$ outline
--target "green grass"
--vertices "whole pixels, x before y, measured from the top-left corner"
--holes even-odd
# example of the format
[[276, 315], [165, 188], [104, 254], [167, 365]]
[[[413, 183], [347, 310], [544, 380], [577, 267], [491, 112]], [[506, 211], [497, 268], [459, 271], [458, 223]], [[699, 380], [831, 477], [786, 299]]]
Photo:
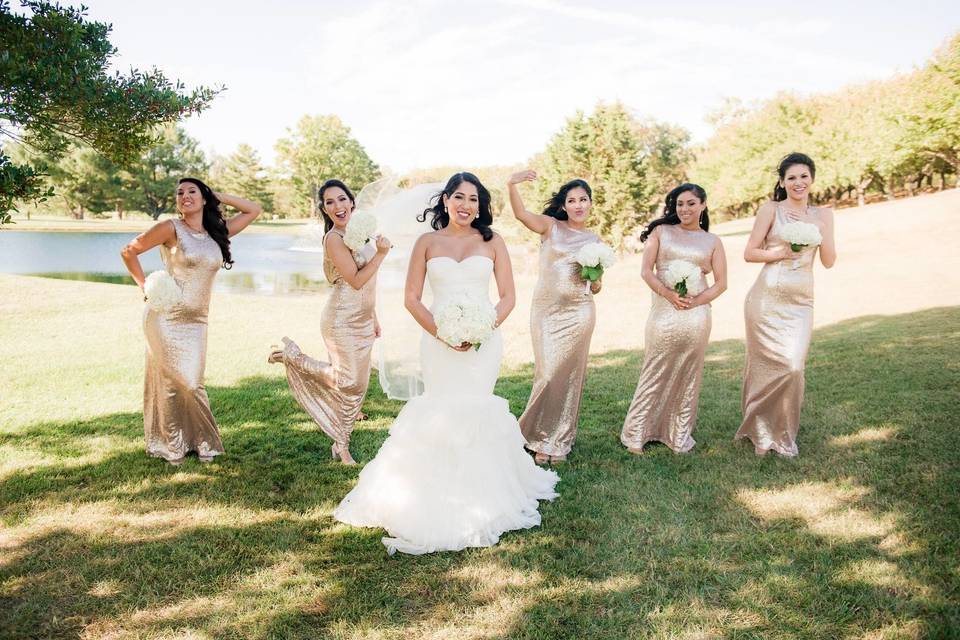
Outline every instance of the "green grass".
[[[18, 321], [0, 300], [0, 369], [4, 382], [0, 431], [0, 637], [51, 638], [826, 638], [960, 638], [960, 525], [957, 412], [960, 408], [960, 306], [894, 316], [858, 318], [816, 331], [809, 361], [798, 459], [756, 458], [748, 444], [731, 440], [739, 422], [740, 341], [714, 342], [708, 352], [695, 451], [679, 457], [660, 445], [635, 458], [616, 439], [635, 385], [642, 353], [623, 351], [596, 354], [591, 361], [577, 446], [561, 474], [560, 499], [542, 505], [543, 527], [507, 534], [495, 548], [417, 557], [385, 555], [380, 530], [348, 528], [331, 520], [331, 510], [354, 483], [359, 470], [329, 462], [329, 444], [291, 399], [280, 369], [262, 363], [265, 348], [226, 336], [223, 327], [260, 338], [274, 332], [242, 303], [232, 304], [230, 318], [212, 319], [208, 389], [228, 453], [209, 466], [192, 459], [177, 469], [144, 455], [139, 407], [142, 365], [139, 326], [105, 302], [126, 294], [120, 286], [10, 278], [0, 281], [0, 294], [28, 283], [38, 291], [17, 297]], [[355, 432], [353, 453], [362, 462], [372, 459], [400, 405], [384, 398], [374, 381], [365, 409], [372, 417]], [[529, 365], [506, 373], [497, 388], [520, 413], [532, 382]], [[315, 321], [296, 310], [276, 316], [301, 331]]]

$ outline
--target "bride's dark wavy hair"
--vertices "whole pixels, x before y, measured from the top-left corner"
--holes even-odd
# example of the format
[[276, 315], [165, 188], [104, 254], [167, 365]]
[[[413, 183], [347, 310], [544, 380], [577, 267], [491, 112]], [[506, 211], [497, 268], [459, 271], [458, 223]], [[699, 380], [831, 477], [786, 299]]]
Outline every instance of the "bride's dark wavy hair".
[[218, 244], [222, 257], [222, 267], [228, 270], [232, 268], [233, 262], [231, 255], [229, 233], [225, 220], [220, 209], [220, 202], [211, 188], [199, 179], [191, 177], [184, 177], [179, 180], [178, 185], [188, 182], [197, 186], [204, 201], [202, 217], [202, 226], [213, 240]]
[[566, 183], [544, 203], [542, 214], [552, 217], [558, 220], [568, 220], [568, 216], [566, 212], [563, 208], [567, 196], [570, 191], [575, 188], [583, 188], [592, 202], [592, 190], [589, 184], [583, 179], [575, 179]]
[[784, 178], [786, 173], [789, 168], [795, 165], [804, 165], [809, 169], [811, 178], [815, 178], [816, 169], [813, 159], [807, 155], [799, 152], [793, 152], [783, 157], [779, 163], [777, 171], [779, 179], [775, 185], [773, 193], [773, 200], [777, 202], [786, 200], [788, 196], [785, 188], [781, 186], [781, 182]]
[[[669, 192], [665, 199], [665, 206], [662, 216], [650, 222], [640, 236], [641, 242], [645, 242], [656, 227], [664, 224], [671, 225], [677, 225], [681, 222], [677, 213], [677, 200], [682, 193], [689, 192], [693, 193], [701, 202], [706, 203], [707, 195], [705, 191], [701, 186], [691, 183], [683, 183]], [[709, 231], [709, 222], [708, 207], [706, 206], [700, 216], [699, 225], [704, 231]]]
[[343, 190], [355, 208], [356, 204], [356, 200], [354, 194], [346, 184], [338, 179], [327, 179], [318, 189], [318, 207], [324, 221], [324, 230], [325, 234], [333, 228], [334, 224], [331, 217], [326, 212], [323, 205], [323, 200], [325, 191], [333, 187], [337, 187]]
[[478, 214], [472, 222], [470, 226], [478, 230], [486, 242], [493, 238], [493, 231], [489, 228], [492, 223], [491, 202], [491, 195], [487, 189], [474, 174], [467, 172], [459, 172], [450, 177], [442, 191], [434, 195], [430, 200], [435, 203], [416, 218], [420, 222], [424, 222], [430, 215], [430, 225], [435, 230], [441, 230], [449, 224], [450, 218], [443, 201], [443, 195], [451, 198], [458, 187], [464, 182], [469, 182], [475, 186], [478, 193], [479, 207]]

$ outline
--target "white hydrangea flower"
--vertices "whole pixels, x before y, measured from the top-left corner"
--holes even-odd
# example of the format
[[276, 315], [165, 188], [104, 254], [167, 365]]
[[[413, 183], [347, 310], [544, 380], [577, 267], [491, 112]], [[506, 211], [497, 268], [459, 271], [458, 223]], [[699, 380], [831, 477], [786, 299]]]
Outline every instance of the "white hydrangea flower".
[[489, 338], [493, 331], [496, 318], [495, 308], [486, 300], [464, 296], [454, 298], [442, 304], [434, 314], [434, 320], [437, 325], [437, 337], [452, 346], [458, 346], [466, 342], [471, 344], [478, 350], [480, 345]]
[[817, 246], [821, 244], [822, 240], [822, 235], [817, 225], [810, 223], [796, 221], [785, 224], [780, 231], [780, 235], [783, 240], [789, 243], [794, 251], [799, 251], [805, 246]]
[[668, 263], [664, 271], [663, 278], [666, 284], [683, 296], [687, 295], [693, 283], [697, 281], [702, 275], [700, 267], [686, 260], [675, 260]]
[[612, 248], [601, 242], [595, 242], [583, 246], [578, 252], [576, 258], [577, 262], [582, 266], [608, 268], [615, 263], [615, 254]]
[[377, 227], [377, 220], [372, 214], [361, 211], [353, 214], [347, 224], [344, 236], [344, 242], [351, 251], [356, 252], [360, 250], [369, 240], [375, 234]]
[[144, 285], [147, 305], [158, 312], [166, 312], [182, 302], [183, 296], [181, 288], [172, 276], [165, 271], [155, 271], [147, 276]]
[[581, 278], [590, 282], [596, 282], [602, 275], [605, 269], [613, 265], [616, 259], [615, 254], [612, 248], [605, 244], [600, 242], [594, 242], [581, 247], [576, 256], [576, 260], [581, 266]]

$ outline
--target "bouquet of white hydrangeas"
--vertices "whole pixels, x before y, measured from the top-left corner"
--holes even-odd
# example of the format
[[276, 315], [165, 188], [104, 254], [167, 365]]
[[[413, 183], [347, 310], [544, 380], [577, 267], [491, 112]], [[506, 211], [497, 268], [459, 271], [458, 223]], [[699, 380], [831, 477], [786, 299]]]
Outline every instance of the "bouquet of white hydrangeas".
[[696, 265], [690, 262], [683, 260], [674, 260], [669, 263], [665, 269], [664, 278], [665, 282], [679, 294], [682, 296], [686, 296], [692, 284], [692, 280], [699, 278], [702, 274], [701, 269]]
[[144, 289], [147, 305], [158, 312], [165, 312], [182, 302], [183, 296], [182, 290], [173, 277], [165, 271], [155, 271], [145, 278]]
[[611, 267], [616, 261], [615, 255], [613, 249], [609, 246], [600, 242], [583, 245], [577, 253], [576, 260], [581, 266], [581, 270], [580, 274], [581, 278], [589, 282], [595, 282], [600, 279], [605, 269]]
[[810, 223], [796, 221], [785, 224], [781, 230], [780, 236], [787, 242], [790, 243], [791, 249], [795, 252], [801, 251], [805, 246], [816, 246], [822, 243], [822, 236], [817, 225]]
[[351, 217], [346, 227], [344, 238], [344, 242], [349, 249], [354, 252], [358, 252], [375, 234], [377, 227], [377, 220], [372, 214], [365, 212], [355, 212]]
[[437, 326], [437, 337], [451, 346], [457, 347], [465, 343], [470, 343], [475, 349], [479, 350], [481, 344], [491, 336], [496, 320], [496, 311], [489, 301], [480, 298], [463, 296], [454, 298], [442, 304], [434, 314], [434, 319]]

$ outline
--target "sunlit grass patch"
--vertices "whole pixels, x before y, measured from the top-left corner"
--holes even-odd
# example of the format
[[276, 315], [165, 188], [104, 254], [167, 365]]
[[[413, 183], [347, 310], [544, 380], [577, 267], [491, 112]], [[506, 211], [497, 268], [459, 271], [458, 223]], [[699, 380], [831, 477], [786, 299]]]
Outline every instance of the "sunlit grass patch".
[[892, 514], [879, 518], [870, 512], [856, 507], [856, 503], [869, 492], [865, 488], [849, 485], [845, 486], [828, 483], [805, 483], [780, 490], [740, 490], [737, 497], [757, 516], [766, 520], [773, 520], [782, 518], [802, 520], [811, 531], [819, 535], [847, 540], [883, 536], [893, 530], [895, 523]]
[[891, 439], [896, 434], [897, 429], [890, 427], [884, 427], [882, 428], [865, 428], [855, 433], [831, 438], [829, 442], [834, 446], [845, 447], [868, 443], [884, 441]]
[[[960, 627], [957, 505], [960, 392], [960, 309], [936, 309], [902, 316], [859, 318], [815, 331], [810, 356], [797, 459], [756, 458], [749, 446], [731, 441], [738, 421], [743, 348], [740, 341], [715, 342], [708, 349], [694, 452], [680, 456], [656, 446], [639, 458], [626, 453], [617, 438], [644, 356], [639, 350], [613, 350], [591, 356], [577, 445], [561, 473], [560, 499], [541, 505], [542, 527], [505, 534], [496, 547], [416, 557], [386, 555], [379, 530], [354, 528], [332, 521], [332, 510], [362, 471], [331, 463], [328, 440], [291, 399], [282, 370], [264, 362], [278, 313], [321, 354], [315, 299], [264, 313], [259, 302], [234, 297], [228, 322], [212, 322], [207, 386], [228, 452], [207, 466], [191, 457], [179, 468], [144, 455], [142, 436], [142, 339], [136, 318], [115, 310], [125, 292], [105, 284], [57, 283], [44, 295], [18, 297], [26, 315], [35, 303], [38, 317], [0, 339], [0, 368], [14, 401], [0, 404], [0, 638], [138, 638], [443, 639], [796, 638], [939, 638]], [[363, 464], [374, 457], [402, 404], [384, 398], [374, 376], [364, 409], [371, 417], [354, 431], [352, 451]], [[530, 364], [507, 367], [496, 389], [518, 414], [530, 390]], [[40, 341], [43, 357], [21, 365], [16, 342]], [[263, 343], [263, 353], [237, 346], [236, 326], [250, 345]], [[53, 293], [74, 304], [66, 312], [48, 301]], [[108, 356], [84, 345], [88, 342], [110, 345]]]

